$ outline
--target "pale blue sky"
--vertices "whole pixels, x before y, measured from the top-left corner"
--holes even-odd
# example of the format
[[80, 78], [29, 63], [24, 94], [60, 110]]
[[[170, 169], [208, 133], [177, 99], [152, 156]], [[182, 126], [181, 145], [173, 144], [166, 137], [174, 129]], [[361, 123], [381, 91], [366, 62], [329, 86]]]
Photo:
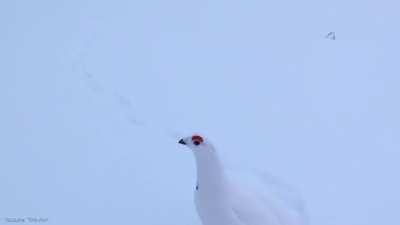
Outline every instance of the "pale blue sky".
[[[42, 216], [48, 218], [51, 225], [89, 224], [200, 225], [192, 201], [193, 186], [195, 182], [194, 163], [190, 152], [184, 151], [165, 133], [189, 134], [194, 131], [202, 132], [212, 139], [225, 161], [267, 170], [297, 187], [307, 201], [311, 224], [342, 225], [399, 224], [400, 198], [399, 164], [400, 158], [400, 69], [398, 55], [400, 51], [399, 4], [395, 1], [263, 1], [259, 0], [237, 1], [186, 1], [180, 0], [118, 1], [71, 0], [59, 1], [16, 1], [0, 2], [1, 46], [0, 58], [2, 62], [0, 85], [1, 112], [0, 217]], [[338, 38], [334, 41], [323, 38], [329, 31], [335, 31]], [[118, 100], [120, 95], [131, 100], [131, 105]], [[87, 79], [83, 70], [91, 74], [93, 78]], [[131, 123], [133, 117], [139, 124]]]

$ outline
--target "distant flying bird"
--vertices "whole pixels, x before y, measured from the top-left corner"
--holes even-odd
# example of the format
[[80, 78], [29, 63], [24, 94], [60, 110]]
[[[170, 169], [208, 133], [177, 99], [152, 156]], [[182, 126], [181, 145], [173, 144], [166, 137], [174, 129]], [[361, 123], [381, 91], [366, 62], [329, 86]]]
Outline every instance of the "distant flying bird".
[[194, 135], [179, 140], [179, 143], [191, 149], [195, 157], [197, 172], [197, 184], [195, 190], [195, 203], [198, 214], [203, 225], [300, 225], [305, 223], [302, 219], [302, 211], [292, 207], [277, 196], [267, 196], [251, 188], [247, 185], [242, 185], [230, 179], [221, 163], [216, 150], [210, 142], [199, 135]]
[[336, 36], [335, 32], [329, 32], [325, 37], [325, 38], [333, 40], [336, 40]]

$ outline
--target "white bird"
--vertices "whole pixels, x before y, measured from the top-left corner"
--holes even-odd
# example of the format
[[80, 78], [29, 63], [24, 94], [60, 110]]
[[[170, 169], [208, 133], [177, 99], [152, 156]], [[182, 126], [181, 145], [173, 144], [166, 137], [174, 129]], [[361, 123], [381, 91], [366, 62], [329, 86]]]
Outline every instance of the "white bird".
[[194, 154], [196, 163], [197, 173], [197, 184], [195, 190], [195, 203], [198, 214], [203, 225], [297, 225], [304, 224], [302, 217], [302, 209], [285, 205], [285, 201], [276, 196], [267, 196], [263, 194], [238, 183], [229, 178], [221, 162], [215, 149], [211, 143], [198, 134], [181, 139], [178, 143], [182, 144], [190, 148]]

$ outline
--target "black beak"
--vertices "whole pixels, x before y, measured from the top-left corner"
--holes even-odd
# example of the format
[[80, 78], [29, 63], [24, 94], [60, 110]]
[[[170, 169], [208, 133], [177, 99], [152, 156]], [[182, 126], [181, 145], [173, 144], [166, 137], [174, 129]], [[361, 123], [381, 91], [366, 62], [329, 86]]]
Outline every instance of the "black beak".
[[181, 139], [177, 142], [180, 144], [186, 145], [185, 141], [182, 139]]

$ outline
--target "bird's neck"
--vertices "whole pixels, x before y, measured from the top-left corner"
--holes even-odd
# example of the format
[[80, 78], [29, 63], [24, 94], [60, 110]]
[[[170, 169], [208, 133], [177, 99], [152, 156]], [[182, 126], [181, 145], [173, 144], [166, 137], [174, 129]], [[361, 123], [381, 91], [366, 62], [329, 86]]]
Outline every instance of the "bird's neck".
[[200, 149], [199, 152], [195, 154], [197, 171], [197, 179], [198, 185], [200, 190], [209, 191], [217, 194], [225, 191], [224, 190], [226, 179], [224, 170], [219, 158], [216, 152], [212, 149]]

